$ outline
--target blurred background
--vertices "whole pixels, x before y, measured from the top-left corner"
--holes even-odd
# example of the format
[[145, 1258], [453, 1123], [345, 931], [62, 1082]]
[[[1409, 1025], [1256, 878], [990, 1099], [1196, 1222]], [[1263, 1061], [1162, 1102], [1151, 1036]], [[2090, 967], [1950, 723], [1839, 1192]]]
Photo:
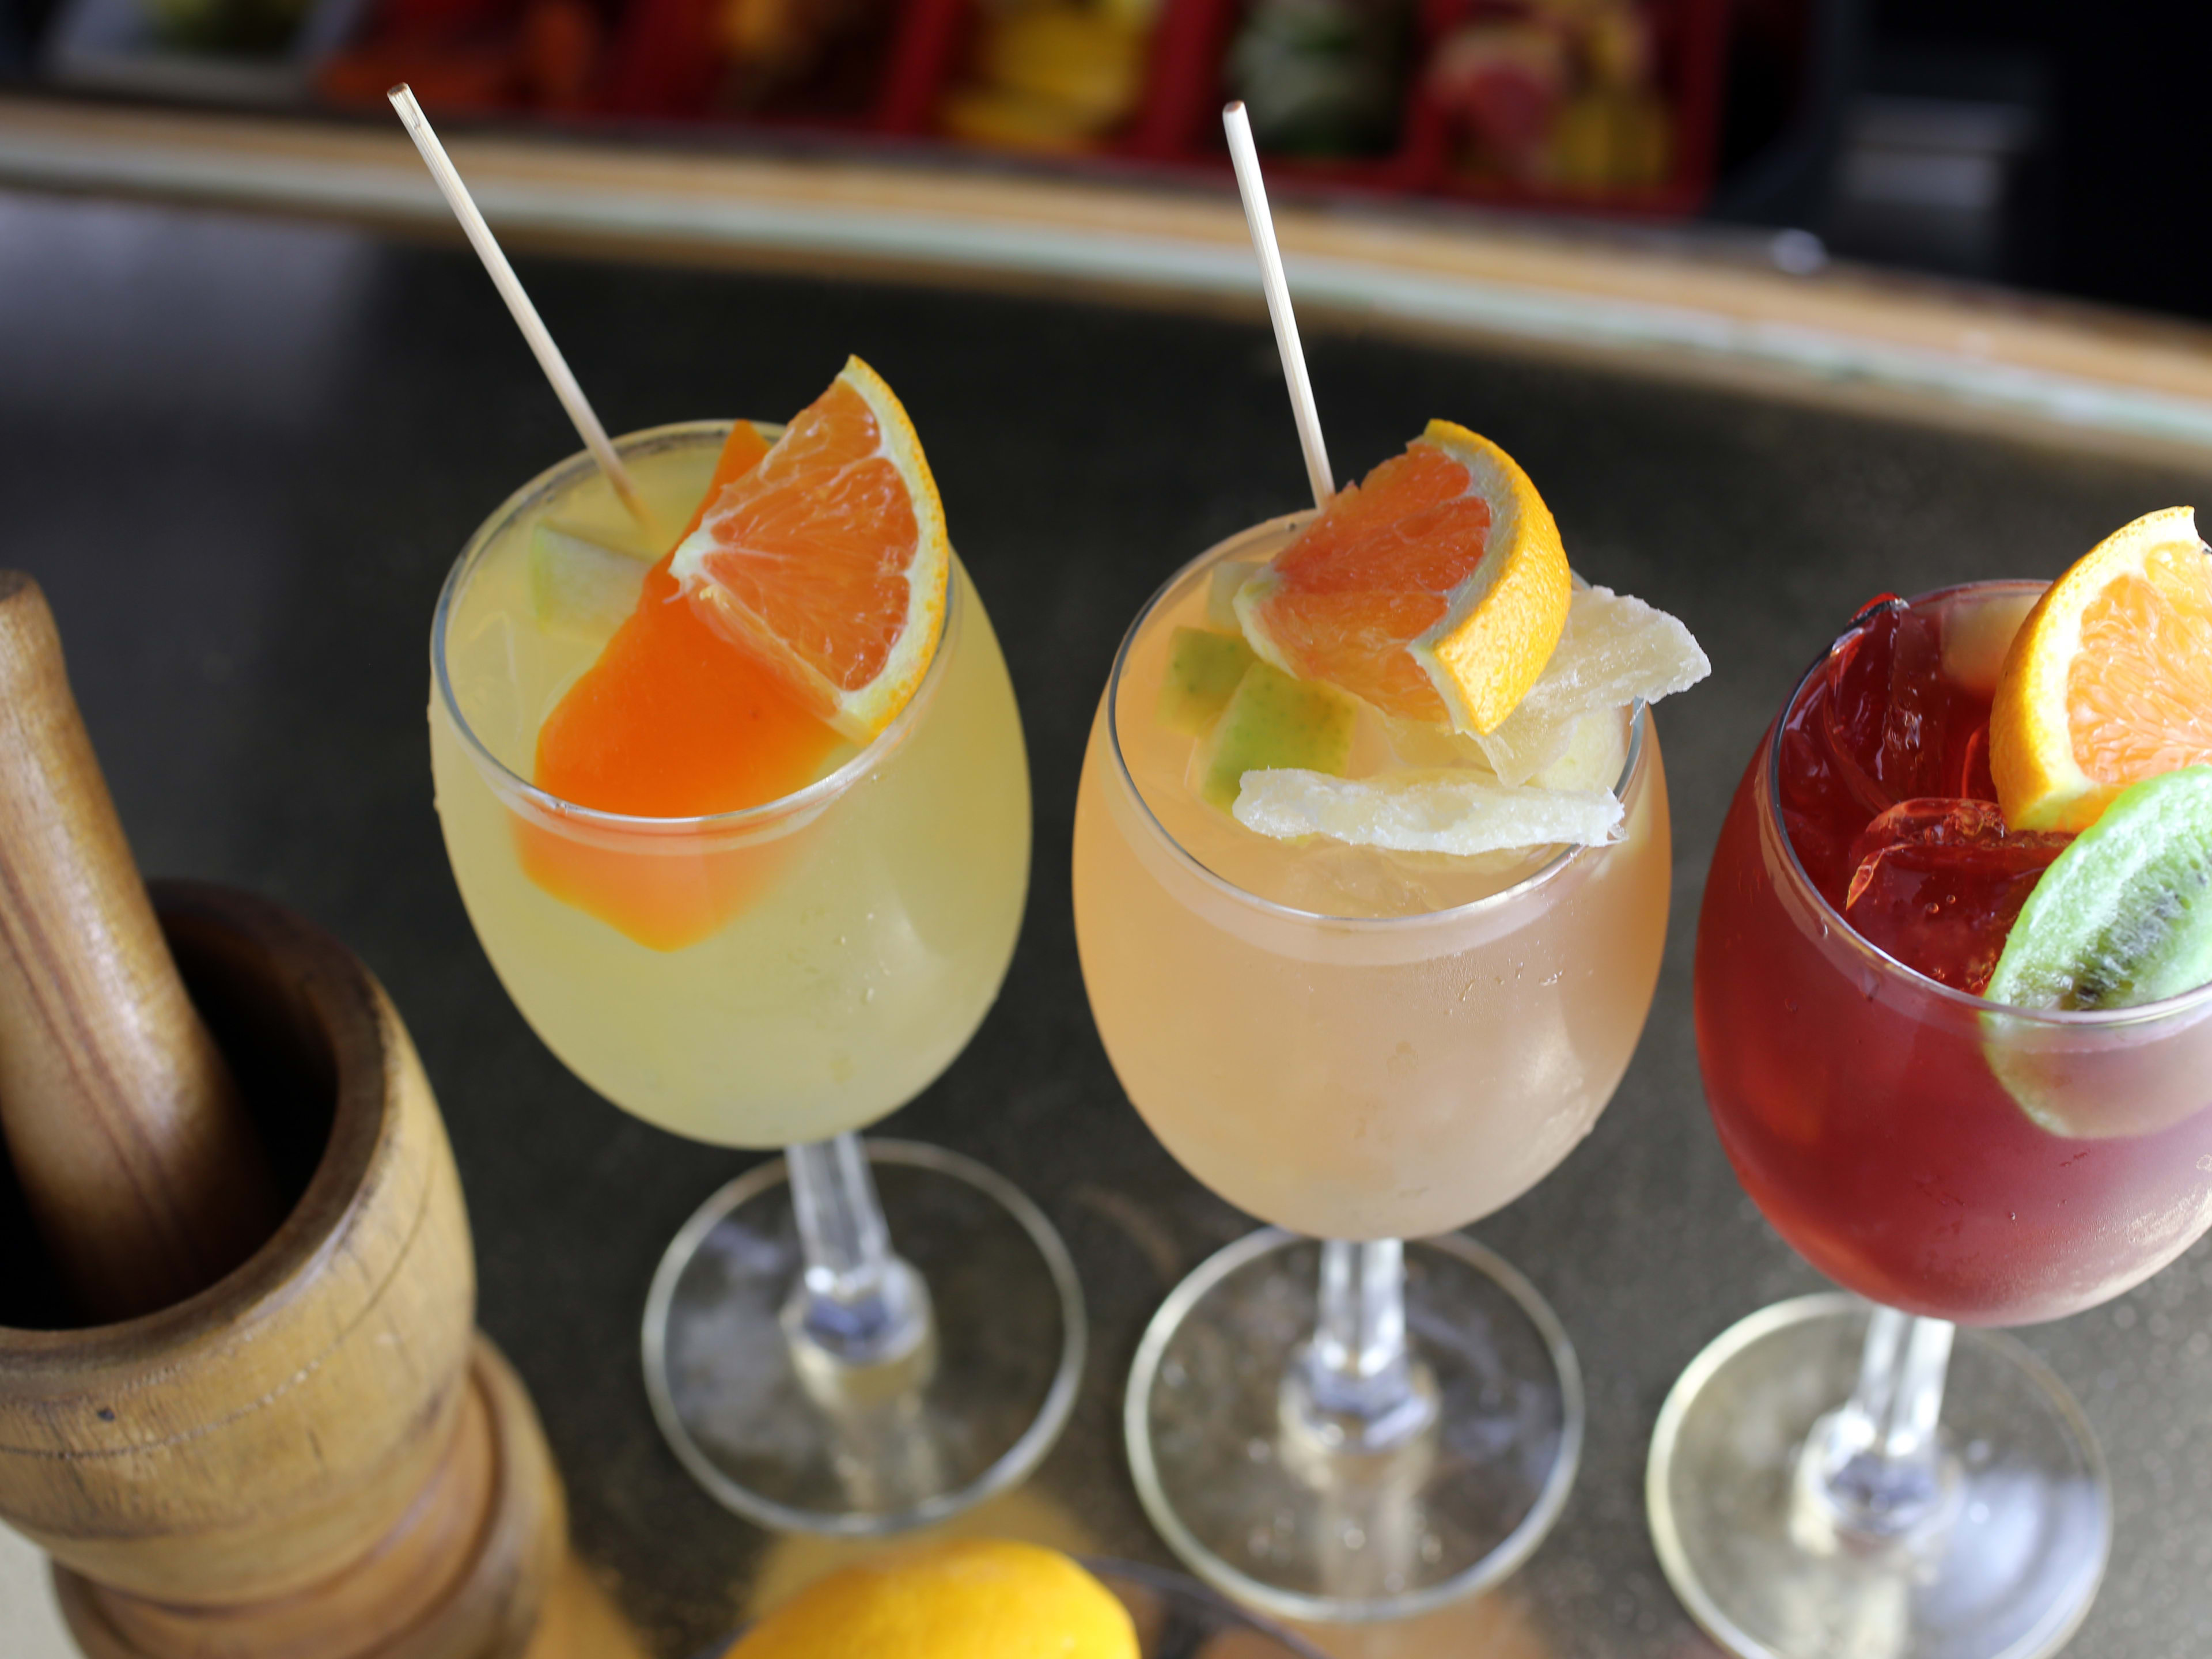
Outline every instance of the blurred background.
[[2075, 0], [0, 0], [0, 87], [80, 99], [321, 112], [331, 119], [389, 123], [383, 88], [404, 78], [446, 124], [509, 126], [623, 143], [899, 154], [1127, 178], [1225, 172], [1217, 111], [1225, 95], [1246, 99], [1279, 189], [1322, 196], [1474, 201], [1566, 216], [1725, 222], [1802, 232], [1778, 245], [1781, 262], [1811, 268], [1831, 255], [2198, 316], [2212, 308], [2203, 264], [2203, 184], [2212, 164], [2193, 96], [2212, 40], [2212, 9], [2179, 3], [2089, 6]]

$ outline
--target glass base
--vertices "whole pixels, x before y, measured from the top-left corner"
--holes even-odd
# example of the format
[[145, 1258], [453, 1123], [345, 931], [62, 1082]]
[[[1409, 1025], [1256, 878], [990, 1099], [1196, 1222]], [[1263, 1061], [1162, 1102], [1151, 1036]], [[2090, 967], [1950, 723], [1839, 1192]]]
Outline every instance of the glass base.
[[921, 1275], [934, 1320], [927, 1340], [867, 1367], [825, 1367], [818, 1351], [793, 1348], [784, 1322], [804, 1262], [784, 1159], [765, 1163], [721, 1188], [689, 1221], [664, 1255], [647, 1298], [643, 1332], [645, 1377], [654, 1415], [672, 1449], [697, 1481], [726, 1507], [770, 1529], [849, 1535], [882, 1534], [939, 1521], [1017, 1483], [1035, 1468], [1068, 1420], [1082, 1368], [1086, 1332], [1080, 1286], [1066, 1248], [1041, 1211], [1009, 1182], [975, 1161], [938, 1147], [887, 1139], [864, 1142], [895, 1252]]
[[1283, 1386], [1316, 1325], [1320, 1243], [1271, 1229], [1250, 1235], [1218, 1253], [1179, 1285], [1152, 1320], [1141, 1342], [1125, 1397], [1124, 1426], [1138, 1492], [1160, 1534], [1196, 1574], [1237, 1599], [1282, 1617], [1353, 1623], [1410, 1616], [1480, 1590], [1512, 1571], [1537, 1546], [1563, 1507], [1580, 1455], [1584, 1419], [1579, 1370], [1564, 1328], [1534, 1289], [1504, 1261], [1461, 1234], [1406, 1242], [1406, 1321], [1414, 1371], [1438, 1407], [1428, 1426], [1385, 1451], [1355, 1453], [1332, 1447], [1309, 1427]]
[[1801, 1477], [1801, 1453], [1818, 1422], [1851, 1396], [1871, 1310], [1856, 1297], [1830, 1292], [1779, 1304], [1739, 1322], [1704, 1351], [1674, 1385], [1657, 1421], [1646, 1478], [1649, 1517], [1662, 1568], [1687, 1610], [1723, 1647], [1747, 1659], [2033, 1659], [2061, 1649], [2087, 1612], [2104, 1569], [2112, 1534], [2112, 1498], [2101, 1455], [2079, 1408], [2057, 1377], [2019, 1344], [1996, 1333], [1960, 1328], [1953, 1351], [1940, 1419], [1946, 1497], [1938, 1513], [1915, 1534], [1879, 1540], [1838, 1531]]

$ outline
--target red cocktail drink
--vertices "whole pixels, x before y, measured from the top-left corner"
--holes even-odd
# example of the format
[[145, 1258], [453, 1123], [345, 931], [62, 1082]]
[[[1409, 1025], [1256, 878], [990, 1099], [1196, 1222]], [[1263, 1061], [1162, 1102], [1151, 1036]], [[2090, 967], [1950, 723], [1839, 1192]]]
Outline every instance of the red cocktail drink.
[[1696, 1015], [1701, 1065], [1714, 1122], [1739, 1177], [1766, 1217], [1810, 1262], [1842, 1284], [1888, 1306], [1968, 1324], [2014, 1324], [2055, 1318], [2103, 1302], [2171, 1261], [2212, 1223], [2212, 1006], [2202, 997], [2107, 1013], [2028, 1016], [1979, 1000], [2020, 905], [2067, 837], [2005, 832], [1988, 779], [1987, 726], [1996, 665], [2034, 586], [1990, 584], [1870, 607], [1808, 676], [1741, 779], [1709, 874], [1696, 954]]
[[1694, 999], [1700, 1060], [1716, 1128], [1740, 1178], [1769, 1221], [1812, 1264], [1861, 1296], [1808, 1295], [1751, 1314], [1708, 1345], [1673, 1389], [1655, 1427], [1646, 1494], [1659, 1560], [1686, 1605], [1723, 1647], [1746, 1659], [1818, 1659], [1877, 1650], [1887, 1659], [2045, 1659], [2063, 1646], [2090, 1606], [2112, 1540], [2111, 1490], [2094, 1437], [2065, 1386], [2021, 1346], [1981, 1327], [2052, 1319], [2104, 1303], [2171, 1261], [2212, 1225], [2212, 1000], [2199, 903], [2212, 894], [2212, 834], [2167, 802], [2207, 800], [2196, 651], [2212, 610], [2212, 567], [2184, 509], [2117, 532], [2056, 585], [1993, 582], [1869, 605], [1802, 680], [1741, 778], [1710, 868], [1698, 939]]

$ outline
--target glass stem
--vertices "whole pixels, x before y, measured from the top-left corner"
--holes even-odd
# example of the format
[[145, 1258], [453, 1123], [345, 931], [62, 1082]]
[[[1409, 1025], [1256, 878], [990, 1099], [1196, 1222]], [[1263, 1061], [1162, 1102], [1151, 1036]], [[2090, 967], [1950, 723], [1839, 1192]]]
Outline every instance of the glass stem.
[[1915, 1530], [1939, 1513], [1950, 1485], [1939, 1445], [1938, 1424], [1955, 1326], [1879, 1306], [1874, 1310], [1862, 1354], [1858, 1381], [1850, 1401], [1817, 1425], [1807, 1448], [1810, 1485], [1834, 1522], [1844, 1529], [1863, 1535], [1893, 1536]]
[[1402, 1243], [1396, 1238], [1366, 1242], [1325, 1241], [1322, 1245], [1316, 1332], [1291, 1380], [1294, 1409], [1326, 1444], [1335, 1449], [1381, 1450], [1402, 1443], [1435, 1419], [1436, 1399], [1410, 1358], [1406, 1330]]
[[912, 1353], [930, 1334], [928, 1295], [918, 1273], [893, 1252], [866, 1156], [858, 1136], [849, 1133], [825, 1141], [797, 1145], [787, 1149], [787, 1163], [804, 1254], [804, 1273], [785, 1316], [793, 1336], [844, 1367], [882, 1364]]

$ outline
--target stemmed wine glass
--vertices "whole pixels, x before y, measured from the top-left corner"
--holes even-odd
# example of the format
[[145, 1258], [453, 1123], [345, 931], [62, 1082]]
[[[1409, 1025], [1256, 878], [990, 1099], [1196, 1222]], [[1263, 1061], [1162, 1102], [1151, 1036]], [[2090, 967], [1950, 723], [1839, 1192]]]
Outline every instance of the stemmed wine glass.
[[[1153, 714], [1175, 623], [1200, 611], [1216, 565], [1267, 559], [1312, 516], [1299, 513], [1234, 535], [1178, 572], [1139, 614], [1121, 648], [1093, 726], [1081, 780], [1073, 850], [1075, 918], [1085, 984], [1104, 1047], [1133, 1105], [1182, 1164], [1228, 1201], [1273, 1224], [1224, 1249], [1175, 1289], [1145, 1334], [1125, 1397], [1125, 1433], [1141, 1498], [1162, 1534], [1196, 1573], [1239, 1599], [1288, 1618], [1351, 1620], [1411, 1615], [1492, 1583], [1528, 1556], [1565, 1504], [1583, 1433], [1580, 1373], [1561, 1323], [1522, 1273], [1456, 1229], [1493, 1212], [1543, 1177], [1589, 1130], [1628, 1065], [1656, 985], [1668, 903], [1669, 831], [1663, 766], [1648, 712], [1625, 708], [1624, 838], [1521, 865], [1470, 902], [1383, 917], [1334, 915], [1277, 902], [1226, 879], [1169, 830], [1157, 788], [1182, 788], [1182, 772], [1150, 751], [1170, 742]], [[1359, 850], [1322, 846], [1279, 856], [1324, 862]]]
[[[722, 1188], [684, 1227], [654, 1275], [643, 1333], [647, 1387], [660, 1425], [690, 1471], [726, 1504], [768, 1527], [846, 1534], [884, 1532], [942, 1517], [1014, 1482], [1042, 1458], [1071, 1410], [1085, 1340], [1081, 1295], [1066, 1248], [1035, 1205], [991, 1170], [941, 1148], [858, 1139], [857, 1131], [918, 1095], [958, 1055], [995, 998], [1012, 951], [1027, 888], [1030, 807], [1021, 728], [1001, 653], [978, 595], [956, 559], [942, 638], [918, 692], [886, 729], [827, 776], [761, 807], [690, 819], [629, 817], [556, 799], [529, 781], [537, 729], [554, 700], [597, 650], [533, 619], [532, 541], [553, 516], [574, 522], [609, 486], [582, 453], [526, 483], [475, 533], [447, 579], [433, 624], [430, 725], [440, 816], [454, 873], [479, 939], [524, 1017], [578, 1076], [623, 1109], [677, 1133], [724, 1146], [787, 1149]], [[682, 524], [703, 489], [731, 424], [701, 421], [633, 434], [614, 446], [663, 522]], [[636, 937], [603, 921], [574, 895], [618, 890], [679, 942]]]
[[[1731, 1652], [1765, 1659], [1822, 1659], [1842, 1652], [1901, 1659], [2033, 1659], [2062, 1647], [2089, 1608], [2111, 1545], [2112, 1506], [2104, 1462], [2079, 1408], [2057, 1377], [2019, 1343], [1983, 1327], [2039, 1322], [2098, 1306], [2171, 1261], [2212, 1225], [2212, 993], [2106, 1012], [2025, 1012], [1923, 975], [1864, 939], [1808, 872], [1800, 836], [1820, 844], [1820, 791], [1840, 768], [1824, 710], [1871, 627], [1893, 625], [1894, 607], [1875, 607], [1808, 671], [1746, 770], [1723, 829], [1705, 887], [1694, 972], [1697, 1033], [1707, 1097], [1723, 1148], [1763, 1214], [1810, 1263], [1854, 1292], [1806, 1296], [1753, 1314], [1715, 1340], [1678, 1381], [1662, 1413], [1650, 1451], [1646, 1497], [1662, 1565], [1693, 1616]], [[1986, 582], [1921, 597], [1904, 614], [1941, 630], [2000, 605], [2018, 618], [2038, 585]], [[1964, 861], [1948, 887], [1928, 896], [1934, 914], [1956, 903]], [[1948, 738], [1932, 717], [1913, 723], [1923, 744]]]

